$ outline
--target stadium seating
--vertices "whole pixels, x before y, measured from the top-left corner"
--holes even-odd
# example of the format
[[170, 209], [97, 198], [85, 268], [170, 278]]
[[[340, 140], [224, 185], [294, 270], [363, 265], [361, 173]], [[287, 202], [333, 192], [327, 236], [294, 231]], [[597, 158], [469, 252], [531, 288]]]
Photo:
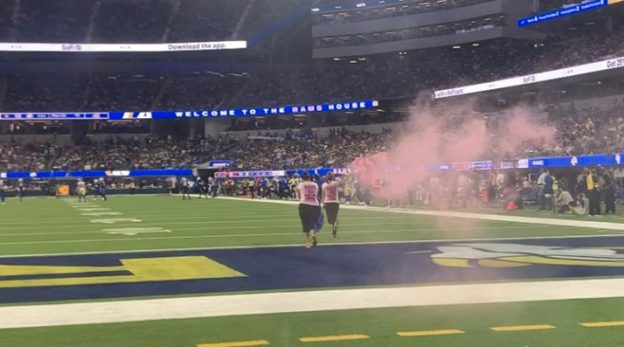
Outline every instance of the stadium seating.
[[[405, 55], [381, 55], [354, 60], [324, 61], [303, 65], [272, 65], [240, 67], [223, 66], [223, 70], [206, 70], [169, 73], [162, 71], [135, 73], [130, 72], [78, 74], [64, 71], [43, 73], [28, 79], [12, 75], [5, 76], [6, 83], [3, 110], [13, 112], [44, 111], [107, 111], [111, 110], [138, 111], [157, 109], [193, 109], [219, 106], [223, 107], [276, 106], [350, 100], [408, 98], [434, 89], [495, 80], [535, 72], [540, 72], [589, 62], [624, 53], [624, 41], [619, 39], [624, 29], [619, 28], [607, 36], [600, 31], [564, 40], [552, 38], [540, 43], [504, 41], [484, 43], [480, 47], [448, 48], [410, 52]], [[44, 97], [33, 98], [32, 89]]]

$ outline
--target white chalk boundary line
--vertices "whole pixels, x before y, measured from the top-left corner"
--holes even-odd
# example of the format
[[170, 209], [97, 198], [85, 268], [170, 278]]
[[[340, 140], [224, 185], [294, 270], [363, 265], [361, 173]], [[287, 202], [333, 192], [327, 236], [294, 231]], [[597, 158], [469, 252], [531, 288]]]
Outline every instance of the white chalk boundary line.
[[[401, 208], [385, 208], [366, 206], [347, 205], [341, 204], [340, 208], [345, 209], [370, 211], [386, 213], [403, 214], [420, 215], [480, 220], [535, 224], [562, 226], [567, 226], [581, 228], [603, 229], [614, 230], [624, 230], [624, 223], [618, 223], [567, 219], [514, 216], [463, 212], [449, 211], [420, 210]], [[260, 203], [291, 204], [299, 203], [295, 201], [273, 200], [265, 200], [225, 197], [219, 199], [255, 202]]]
[[582, 299], [612, 298], [624, 296], [624, 279], [596, 279], [592, 280], [574, 280], [502, 283], [392, 288], [335, 290], [249, 294], [160, 299], [30, 306], [0, 307], [0, 329], [132, 322], [156, 320], [216, 317], [246, 315], [326, 311], [335, 310], [370, 309], [402, 307], [522, 302], [535, 301]]
[[[0, 255], [0, 259], [7, 258], [25, 258], [34, 257], [96, 255], [105, 254], [135, 254], [155, 252], [199, 251], [214, 250], [256, 249], [285, 248], [300, 248], [303, 246], [296, 244], [273, 244], [269, 245], [231, 246], [200, 247], [178, 248], [159, 248], [135, 250], [137, 249], [106, 251], [72, 252], [31, 254]], [[519, 237], [483, 238], [443, 239], [412, 240], [392, 241], [375, 241], [355, 242], [333, 243], [323, 243], [322, 246], [369, 245], [398, 244], [446, 243], [476, 242], [499, 241], [545, 240], [552, 239], [602, 238], [619, 237], [624, 237], [624, 234], [587, 234], [585, 235], [551, 236]], [[244, 236], [265, 235], [267, 234], [249, 234], [245, 235], [237, 235], [240, 237]], [[132, 241], [137, 239], [129, 239], [126, 238], [118, 240]], [[145, 238], [149, 240], [156, 238]]]

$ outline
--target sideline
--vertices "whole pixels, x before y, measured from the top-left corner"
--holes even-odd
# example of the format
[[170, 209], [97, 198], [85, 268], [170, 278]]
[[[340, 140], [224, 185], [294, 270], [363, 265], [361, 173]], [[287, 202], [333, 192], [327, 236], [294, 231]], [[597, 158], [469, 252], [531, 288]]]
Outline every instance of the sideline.
[[535, 301], [581, 299], [611, 298], [624, 296], [624, 279], [573, 280], [503, 283], [391, 288], [334, 290], [228, 295], [106, 302], [0, 307], [0, 329], [95, 324], [131, 322], [172, 319], [216, 317], [244, 315], [286, 313], [400, 307], [520, 302]]
[[[387, 208], [364, 206], [349, 205], [341, 204], [340, 208], [350, 210], [372, 211], [386, 213], [420, 215], [459, 218], [494, 221], [534, 224], [588, 228], [596, 229], [619, 230], [624, 231], [624, 223], [618, 223], [594, 221], [563, 219], [556, 218], [515, 216], [449, 211], [419, 210], [403, 208]], [[227, 197], [219, 197], [219, 199], [254, 202], [261, 203], [288, 204], [297, 204], [297, 201], [271, 200], [264, 200]]]

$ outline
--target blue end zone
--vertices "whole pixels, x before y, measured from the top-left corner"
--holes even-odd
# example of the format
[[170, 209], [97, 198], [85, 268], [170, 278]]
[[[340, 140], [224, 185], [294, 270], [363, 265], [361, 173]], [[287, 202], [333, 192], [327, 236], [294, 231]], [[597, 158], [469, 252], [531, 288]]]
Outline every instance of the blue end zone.
[[[340, 245], [306, 249], [302, 247], [210, 250], [176, 251], [96, 255], [9, 258], [0, 260], [0, 265], [67, 266], [120, 266], [120, 259], [152, 258], [188, 256], [205, 256], [246, 275], [245, 277], [175, 281], [36, 287], [14, 288], [0, 288], [0, 303], [93, 299], [205, 293], [291, 289], [306, 289], [359, 286], [431, 284], [436, 283], [466, 283], [506, 279], [510, 280], [599, 276], [624, 276], [624, 261], [620, 262], [619, 258], [624, 256], [619, 250], [606, 250], [610, 247], [624, 247], [624, 237], [611, 237], [563, 238], [559, 239], [465, 242], [428, 242], [393, 244]], [[548, 265], [536, 263], [525, 264], [521, 267], [497, 268], [482, 266], [474, 259], [467, 260], [470, 267], [441, 266], [433, 262], [432, 255], [441, 253], [440, 247], [457, 246], [470, 248], [483, 243], [498, 245], [544, 246], [556, 253], [569, 250], [583, 252], [587, 247], [611, 253], [612, 259], [590, 255], [582, 258], [593, 263], [580, 266], [573, 264], [575, 256], [566, 255], [549, 258], [540, 253], [523, 253], [522, 256], [533, 256], [573, 263], [564, 265]], [[0, 283], [13, 279], [5, 276], [0, 278]], [[497, 260], [501, 257], [492, 257], [487, 260]]]

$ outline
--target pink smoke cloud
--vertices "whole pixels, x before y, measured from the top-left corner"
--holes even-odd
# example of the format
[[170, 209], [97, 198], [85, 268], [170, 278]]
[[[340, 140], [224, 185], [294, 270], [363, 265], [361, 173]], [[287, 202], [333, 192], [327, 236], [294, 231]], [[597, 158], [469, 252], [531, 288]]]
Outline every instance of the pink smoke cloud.
[[482, 115], [470, 111], [471, 103], [456, 107], [418, 107], [411, 117], [406, 131], [398, 136], [396, 143], [386, 152], [376, 153], [366, 157], [359, 158], [352, 163], [351, 168], [361, 185], [371, 190], [377, 198], [388, 199], [400, 199], [405, 197], [407, 190], [431, 176], [438, 173], [433, 169], [439, 164], [446, 163], [496, 159], [492, 155], [512, 153], [528, 143], [552, 143], [556, 129], [532, 117], [530, 110], [519, 108], [508, 111], [505, 120], [494, 130], [488, 127], [488, 120]]

